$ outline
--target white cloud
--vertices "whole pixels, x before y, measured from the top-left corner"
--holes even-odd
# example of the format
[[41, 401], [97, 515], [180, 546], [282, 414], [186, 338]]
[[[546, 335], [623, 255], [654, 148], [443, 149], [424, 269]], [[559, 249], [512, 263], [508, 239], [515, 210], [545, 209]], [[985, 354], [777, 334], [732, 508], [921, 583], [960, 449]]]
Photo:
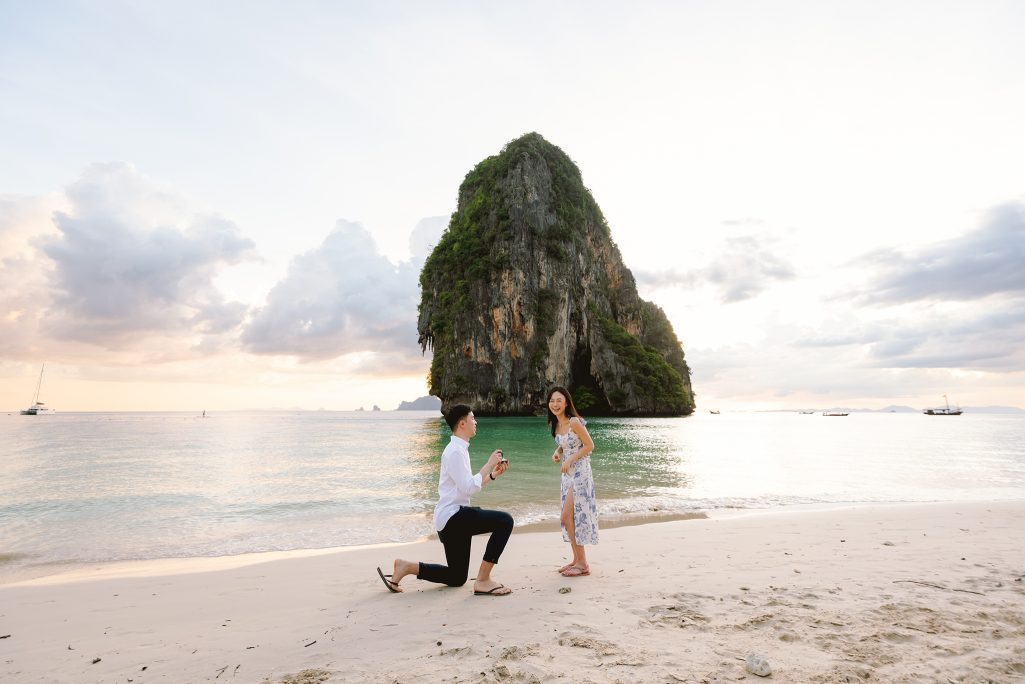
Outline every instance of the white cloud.
[[915, 316], [897, 323], [887, 336], [872, 343], [870, 363], [883, 367], [964, 369], [997, 372], [1013, 372], [1025, 369], [1025, 309], [1020, 303], [981, 309], [963, 307], [932, 315], [927, 311], [918, 312]]
[[195, 212], [186, 198], [158, 186], [125, 163], [92, 165], [62, 193], [44, 197], [0, 196], [0, 331], [5, 341], [4, 358], [62, 360], [66, 363], [107, 359], [115, 363], [165, 363], [241, 350], [267, 356], [294, 357], [306, 362], [346, 357], [333, 367], [348, 374], [389, 376], [422, 372], [427, 365], [417, 345], [416, 319], [419, 271], [447, 224], [447, 217], [427, 217], [418, 222], [409, 236], [410, 260], [395, 265], [382, 255], [372, 236], [359, 224], [341, 221], [319, 247], [295, 258], [286, 274], [270, 291], [262, 307], [250, 311], [245, 304], [226, 300], [215, 282], [229, 266], [255, 260], [255, 246], [229, 221], [212, 214]]
[[419, 288], [418, 280], [421, 264], [445, 226], [443, 218], [429, 218], [418, 223], [410, 239], [411, 261], [394, 264], [382, 255], [368, 231], [360, 224], [341, 220], [319, 247], [295, 258], [286, 275], [269, 293], [266, 305], [255, 312], [242, 337], [244, 349], [259, 354], [295, 355], [307, 360], [322, 360], [362, 352], [373, 352], [360, 367], [379, 374], [422, 369], [424, 364], [417, 342], [416, 323]]
[[159, 189], [127, 164], [100, 164], [92, 166], [66, 190], [70, 208], [53, 216], [59, 235], [38, 238], [38, 249], [54, 263], [47, 289], [52, 301], [40, 320], [43, 331], [53, 338], [123, 350], [152, 335], [173, 337], [227, 334], [242, 322], [246, 306], [226, 301], [212, 283], [219, 269], [250, 257], [254, 245], [232, 223], [216, 216], [191, 214], [182, 199]]
[[636, 278], [639, 285], [653, 288], [671, 288], [676, 287], [691, 290], [707, 285], [718, 287], [722, 303], [735, 303], [754, 298], [777, 283], [794, 279], [796, 274], [794, 267], [786, 260], [773, 252], [771, 248], [776, 239], [766, 235], [744, 235], [726, 239], [719, 253], [706, 265], [698, 269], [682, 272], [672, 269], [660, 271], [637, 270]]
[[68, 360], [97, 357], [107, 350], [138, 353], [153, 359], [208, 352], [222, 346], [235, 334], [247, 307], [225, 300], [212, 282], [220, 269], [251, 257], [253, 246], [232, 223], [213, 215], [192, 213], [185, 198], [160, 188], [127, 164], [94, 164], [63, 192], [44, 197], [0, 197], [0, 326], [8, 358], [43, 357]]
[[[1006, 202], [985, 213], [982, 223], [961, 234], [914, 248], [877, 250], [853, 260], [815, 263], [814, 253], [803, 258], [800, 279], [777, 278], [766, 268], [757, 299], [722, 306], [732, 278], [716, 282], [707, 277], [712, 268], [695, 269], [687, 278], [663, 283], [688, 288], [672, 317], [686, 346], [698, 398], [726, 404], [820, 406], [837, 404], [881, 406], [903, 396], [902, 402], [917, 407], [946, 392], [956, 393], [964, 402], [1021, 404], [1008, 389], [1025, 374], [1025, 269], [1025, 204]], [[711, 264], [736, 263], [734, 245], [723, 244], [722, 253], [709, 256]], [[743, 281], [747, 274], [740, 269], [722, 271], [727, 277], [733, 272]], [[654, 293], [664, 297], [670, 289]]]
[[60, 205], [57, 197], [29, 197], [0, 195], [0, 337], [3, 341], [3, 355], [7, 358], [17, 359], [30, 357], [40, 344], [37, 335], [39, 319], [47, 302], [49, 265], [36, 259], [36, 251], [30, 244], [34, 238], [54, 231], [50, 215]]
[[448, 217], [438, 216], [424, 218], [417, 223], [410, 235], [409, 242], [409, 248], [412, 255], [412, 264], [419, 269], [430, 255], [448, 224]]
[[962, 236], [907, 253], [890, 250], [879, 250], [865, 256], [862, 262], [869, 267], [874, 267], [880, 271], [863, 299], [869, 303], [886, 304], [925, 300], [942, 301], [978, 300], [993, 295], [1007, 295], [1025, 297], [1025, 204], [1018, 202], [997, 206], [989, 212], [982, 226]]

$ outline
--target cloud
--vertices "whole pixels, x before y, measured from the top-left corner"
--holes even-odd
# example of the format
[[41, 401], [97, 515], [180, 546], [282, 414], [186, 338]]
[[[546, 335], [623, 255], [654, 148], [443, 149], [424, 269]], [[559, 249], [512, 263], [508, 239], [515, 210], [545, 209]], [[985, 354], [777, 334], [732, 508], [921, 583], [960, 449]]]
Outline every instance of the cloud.
[[841, 331], [830, 330], [827, 332], [815, 331], [803, 336], [795, 338], [794, 346], [798, 347], [815, 348], [831, 348], [867, 344], [878, 340], [876, 326], [870, 326], [864, 329], [856, 329]]
[[442, 216], [422, 218], [414, 228], [409, 239], [409, 244], [413, 265], [419, 270], [433, 250], [447, 226], [450, 218]]
[[1003, 372], [1018, 372], [1025, 368], [1025, 347], [1020, 343], [1025, 337], [1025, 311], [1014, 303], [984, 312], [970, 309], [929, 317], [915, 317], [897, 322], [869, 346], [869, 364], [881, 367], [920, 368], [954, 368]]
[[257, 311], [244, 331], [242, 342], [245, 349], [258, 354], [288, 354], [311, 360], [321, 360], [361, 352], [373, 352], [364, 365], [378, 373], [417, 369], [422, 371], [423, 363], [417, 342], [416, 325], [419, 269], [444, 227], [444, 218], [431, 218], [420, 221], [409, 240], [413, 260], [396, 265], [380, 254], [371, 236], [361, 224], [340, 220], [321, 246], [295, 258], [285, 277], [269, 293], [266, 305]]
[[178, 360], [240, 350], [267, 356], [277, 355], [315, 361], [345, 357], [339, 368], [356, 375], [423, 372], [425, 363], [415, 339], [419, 270], [446, 226], [448, 217], [424, 217], [409, 236], [410, 261], [395, 265], [380, 254], [370, 234], [358, 224], [341, 221], [320, 247], [295, 258], [286, 276], [272, 288], [263, 306], [254, 310], [241, 303], [227, 300], [215, 284], [224, 268], [256, 257], [253, 242], [242, 237], [234, 224], [215, 215], [194, 213], [185, 198], [157, 186], [126, 163], [95, 164], [62, 192], [46, 197], [0, 196], [0, 326], [5, 358], [45, 358], [73, 363], [112, 351], [135, 354], [117, 358], [148, 362]]
[[40, 252], [53, 262], [47, 285], [50, 303], [41, 320], [41, 331], [56, 339], [122, 349], [152, 335], [171, 336], [222, 335], [240, 325], [247, 307], [237, 302], [226, 302], [212, 282], [220, 269], [250, 257], [254, 243], [241, 237], [235, 225], [216, 216], [191, 214], [182, 199], [160, 190], [126, 163], [92, 165], [67, 191], [68, 209], [53, 214], [58, 234], [43, 236], [34, 241]]
[[886, 368], [933, 368], [970, 369], [1005, 372], [1017, 372], [1025, 369], [1025, 348], [1020, 343], [1025, 337], [1025, 309], [1013, 302], [979, 307], [975, 305], [956, 304], [944, 305], [902, 305], [895, 308], [887, 319], [872, 321], [860, 321], [855, 308], [847, 318], [823, 321], [814, 329], [802, 328], [791, 332], [792, 346], [809, 354], [818, 354], [820, 349], [833, 353], [838, 359], [849, 350], [863, 350], [860, 358], [851, 357], [850, 361], [861, 367]]
[[40, 318], [49, 300], [46, 294], [49, 290], [47, 278], [51, 265], [39, 260], [31, 241], [40, 235], [54, 231], [50, 215], [61, 205], [56, 197], [30, 197], [0, 194], [0, 340], [3, 340], [2, 355], [7, 358], [31, 358], [38, 346], [37, 332]]
[[[998, 372], [1019, 372], [1025, 368], [1025, 350], [1020, 343], [1025, 337], [1025, 218], [1025, 203], [1009, 202], [990, 210], [979, 227], [959, 237], [920, 248], [916, 251], [878, 250], [859, 258], [853, 265], [875, 270], [862, 286], [866, 294], [851, 298], [848, 290], [832, 299], [834, 307], [847, 300], [857, 312], [860, 305], [862, 317], [876, 319], [819, 334], [801, 342], [802, 347], [859, 345], [866, 350], [863, 366], [884, 368], [959, 369]], [[886, 320], [877, 320], [880, 310], [886, 314]]]
[[18, 256], [0, 258], [0, 337], [3, 341], [2, 356], [6, 358], [29, 358], [39, 342], [36, 337], [41, 311], [40, 300], [47, 289], [46, 277], [35, 261]]
[[771, 252], [768, 245], [773, 239], [764, 236], [746, 235], [726, 239], [724, 250], [708, 265], [703, 268], [684, 272], [671, 269], [666, 271], [638, 271], [635, 276], [639, 285], [651, 288], [673, 288], [693, 289], [707, 283], [717, 286], [722, 290], [721, 299], [724, 303], [735, 303], [754, 298], [775, 283], [790, 280], [795, 277], [795, 269], [787, 262]]
[[901, 372], [879, 367], [864, 367], [861, 349], [828, 350], [824, 349], [800, 349], [795, 346], [738, 344], [712, 348], [687, 349], [688, 360], [694, 371], [693, 380], [700, 404], [703, 396], [710, 395], [736, 402], [759, 401], [773, 403], [775, 399], [794, 396], [813, 397], [811, 405], [832, 405], [840, 398], [896, 395], [917, 390], [909, 385], [895, 386], [893, 376]]
[[30, 239], [44, 233], [53, 232], [51, 217], [54, 211], [61, 207], [59, 199], [53, 195], [40, 197], [0, 194], [0, 259], [10, 258], [19, 254], [27, 255], [31, 250]]
[[914, 253], [905, 254], [892, 250], [875, 251], [859, 260], [874, 266], [880, 271], [863, 300], [872, 304], [890, 304], [925, 300], [970, 301], [997, 295], [1025, 296], [1025, 203], [1008, 203], [992, 209], [980, 228], [961, 237], [933, 245]]

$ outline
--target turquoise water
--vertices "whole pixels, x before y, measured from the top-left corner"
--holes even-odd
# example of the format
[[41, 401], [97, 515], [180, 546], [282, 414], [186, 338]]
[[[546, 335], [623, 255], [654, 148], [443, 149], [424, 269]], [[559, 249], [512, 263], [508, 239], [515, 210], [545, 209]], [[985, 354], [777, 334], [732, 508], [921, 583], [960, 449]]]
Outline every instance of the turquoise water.
[[[41, 417], [0, 415], [0, 576], [38, 564], [213, 555], [412, 540], [431, 533], [430, 517], [436, 498], [438, 460], [449, 434], [441, 419], [433, 412], [263, 412], [212, 414], [208, 417], [169, 413], [67, 413]], [[845, 419], [792, 413], [729, 413], [670, 419], [592, 419], [587, 423], [596, 445], [593, 461], [602, 516], [673, 513], [825, 503], [1025, 499], [1025, 416], [969, 414], [957, 417], [929, 417], [918, 414], [853, 414]], [[542, 418], [482, 419], [470, 452], [476, 470], [493, 448], [502, 448], [512, 464], [508, 475], [473, 500], [476, 505], [508, 509], [520, 524], [555, 520], [558, 512], [559, 470], [550, 460], [555, 445]]]

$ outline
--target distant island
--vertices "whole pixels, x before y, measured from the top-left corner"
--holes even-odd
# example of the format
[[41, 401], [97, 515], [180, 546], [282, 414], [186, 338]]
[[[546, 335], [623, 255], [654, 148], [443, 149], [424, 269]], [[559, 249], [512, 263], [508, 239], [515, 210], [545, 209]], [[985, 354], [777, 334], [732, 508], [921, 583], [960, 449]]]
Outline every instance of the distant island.
[[440, 398], [428, 395], [414, 400], [410, 402], [402, 401], [396, 410], [432, 410], [441, 411], [442, 402]]
[[[775, 409], [767, 412], [820, 412], [824, 411], [835, 412], [860, 413], [921, 413], [923, 410], [903, 405], [892, 405], [880, 409], [837, 407], [802, 409]], [[1009, 406], [980, 406], [978, 407], [961, 407], [965, 413], [992, 414], [1025, 414], [1025, 409]]]

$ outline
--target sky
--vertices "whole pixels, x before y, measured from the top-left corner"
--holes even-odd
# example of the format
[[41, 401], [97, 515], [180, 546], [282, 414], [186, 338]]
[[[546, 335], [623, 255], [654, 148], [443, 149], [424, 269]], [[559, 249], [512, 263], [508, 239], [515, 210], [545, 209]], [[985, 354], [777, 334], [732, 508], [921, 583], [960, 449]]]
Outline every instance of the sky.
[[685, 349], [700, 410], [907, 406], [1002, 405], [1025, 407], [1025, 267], [1025, 6], [1018, 2], [736, 2], [189, 2], [0, 2], [0, 411], [30, 405], [41, 365], [47, 363], [41, 398], [59, 411], [391, 408], [425, 394], [429, 359], [416, 344], [417, 274], [454, 211], [459, 183], [476, 164], [524, 133], [536, 131], [575, 160], [645, 298], [663, 307]]

